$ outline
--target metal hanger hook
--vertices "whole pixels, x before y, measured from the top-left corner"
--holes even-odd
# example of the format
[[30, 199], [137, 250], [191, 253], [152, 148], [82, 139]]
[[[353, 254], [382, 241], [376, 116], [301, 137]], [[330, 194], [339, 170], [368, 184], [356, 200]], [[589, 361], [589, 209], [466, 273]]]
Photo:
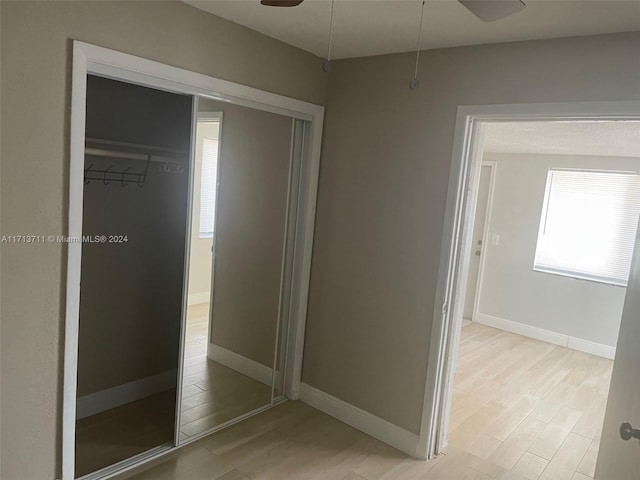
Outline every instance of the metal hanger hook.
[[109, 183], [106, 178], [109, 171], [113, 166], [114, 165], [110, 165], [104, 172], [103, 179], [103, 183], [105, 186], [109, 184]]

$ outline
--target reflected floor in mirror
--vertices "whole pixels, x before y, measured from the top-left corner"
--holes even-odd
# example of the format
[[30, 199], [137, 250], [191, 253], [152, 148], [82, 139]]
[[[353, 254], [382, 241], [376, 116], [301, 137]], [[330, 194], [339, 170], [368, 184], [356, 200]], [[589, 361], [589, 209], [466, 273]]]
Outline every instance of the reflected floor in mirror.
[[188, 306], [185, 348], [185, 362], [183, 382], [180, 430], [181, 440], [201, 434], [216, 426], [271, 403], [271, 387], [235, 371], [207, 358], [207, 346], [209, 303]]
[[76, 422], [76, 477], [80, 477], [172, 441], [174, 436], [175, 388], [104, 412], [81, 419]]

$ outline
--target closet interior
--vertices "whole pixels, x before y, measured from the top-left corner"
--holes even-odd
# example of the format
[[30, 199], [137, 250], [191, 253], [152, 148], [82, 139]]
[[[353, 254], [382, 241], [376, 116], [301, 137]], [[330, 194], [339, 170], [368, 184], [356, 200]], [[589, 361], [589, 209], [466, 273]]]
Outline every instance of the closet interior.
[[169, 92], [97, 76], [87, 76], [81, 272], [75, 435], [75, 478], [103, 478], [162, 452], [216, 431], [284, 400], [285, 358], [293, 262], [293, 249], [304, 123], [287, 116], [219, 100]]

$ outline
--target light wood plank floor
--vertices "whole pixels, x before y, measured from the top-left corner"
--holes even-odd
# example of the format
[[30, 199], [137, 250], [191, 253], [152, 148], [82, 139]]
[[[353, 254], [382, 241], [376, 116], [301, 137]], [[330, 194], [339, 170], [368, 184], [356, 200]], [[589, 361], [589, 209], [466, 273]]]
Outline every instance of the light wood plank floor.
[[163, 461], [120, 476], [119, 480], [127, 478], [134, 480], [491, 480], [522, 480], [527, 479], [495, 464], [458, 448], [449, 447], [446, 454], [427, 462], [414, 459], [354, 429], [299, 402], [287, 402], [265, 412], [187, 446]]
[[611, 367], [609, 361], [474, 324], [464, 328], [454, 399], [451, 441], [444, 454], [428, 462], [416, 460], [299, 402], [288, 402], [185, 447], [159, 461], [118, 477], [139, 480], [383, 480], [523, 480], [531, 479], [582, 480], [592, 477]]
[[183, 382], [180, 430], [182, 439], [200, 434], [214, 427], [241, 415], [268, 404], [271, 402], [271, 391], [270, 387], [207, 358], [209, 303], [188, 306], [185, 348], [185, 366]]
[[531, 480], [564, 480], [593, 478], [613, 361], [466, 321], [462, 331], [459, 361], [455, 379], [449, 440], [450, 445], [475, 455]]

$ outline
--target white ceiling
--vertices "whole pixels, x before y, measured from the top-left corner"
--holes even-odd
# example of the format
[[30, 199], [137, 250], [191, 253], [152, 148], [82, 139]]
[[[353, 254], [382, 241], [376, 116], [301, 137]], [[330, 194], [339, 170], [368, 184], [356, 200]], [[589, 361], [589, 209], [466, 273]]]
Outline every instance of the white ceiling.
[[555, 122], [526, 122], [492, 123], [487, 125], [486, 130], [484, 148], [484, 152], [513, 153], [590, 155], [599, 156], [640, 157], [640, 122], [624, 121], [626, 122], [573, 122], [569, 123]]
[[[640, 0], [524, 0], [528, 5], [522, 12], [495, 22], [483, 23], [456, 0], [426, 0], [422, 49], [537, 39], [597, 34], [640, 30]], [[415, 50], [420, 16], [421, 0], [335, 0], [333, 58], [346, 58], [411, 51]], [[325, 58], [327, 51], [331, 0], [306, 0], [295, 8], [261, 7], [259, 0], [182, 0], [189, 4]]]

